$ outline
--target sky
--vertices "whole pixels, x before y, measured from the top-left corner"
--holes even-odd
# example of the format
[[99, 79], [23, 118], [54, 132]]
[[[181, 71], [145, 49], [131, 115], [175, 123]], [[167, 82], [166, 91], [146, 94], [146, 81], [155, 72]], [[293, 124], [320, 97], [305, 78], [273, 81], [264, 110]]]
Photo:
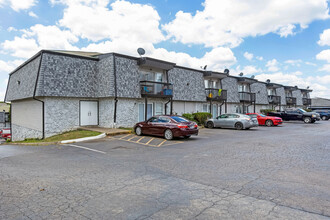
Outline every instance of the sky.
[[173, 62], [179, 65], [199, 69], [207, 64], [207, 70], [223, 72], [225, 68], [230, 69], [230, 74], [236, 76], [242, 72], [247, 77], [254, 77], [261, 81], [270, 80], [275, 83], [313, 89], [311, 97], [319, 97], [330, 98], [330, 25], [329, 2], [325, 0], [204, 0], [123, 0], [119, 1], [107, 0], [0, 0], [0, 101], [4, 98], [10, 72], [42, 49], [49, 49], [83, 51], [89, 51], [105, 53], [114, 52], [137, 56], [137, 48], [141, 47], [145, 49], [146, 56]]

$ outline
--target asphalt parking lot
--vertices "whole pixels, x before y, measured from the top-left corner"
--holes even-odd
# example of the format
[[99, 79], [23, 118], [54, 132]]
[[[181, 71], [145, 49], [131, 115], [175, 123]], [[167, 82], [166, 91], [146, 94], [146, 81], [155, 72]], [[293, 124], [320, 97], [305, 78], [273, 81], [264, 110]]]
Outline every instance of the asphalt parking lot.
[[322, 121], [314, 124], [306, 124], [299, 122], [290, 122], [278, 127], [259, 127], [244, 131], [225, 129], [202, 129], [199, 136], [187, 140], [181, 139], [170, 141], [154, 137], [120, 136], [89, 142], [67, 145], [45, 146], [26, 146], [0, 145], [0, 219], [167, 219], [330, 219], [330, 121]]

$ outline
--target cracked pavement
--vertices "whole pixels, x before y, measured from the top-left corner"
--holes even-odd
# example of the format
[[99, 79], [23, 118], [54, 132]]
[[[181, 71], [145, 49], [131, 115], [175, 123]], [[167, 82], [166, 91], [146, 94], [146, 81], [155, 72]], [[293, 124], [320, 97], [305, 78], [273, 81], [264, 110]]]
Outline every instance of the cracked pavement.
[[202, 129], [199, 136], [186, 140], [179, 144], [154, 148], [114, 139], [103, 139], [96, 141], [76, 144], [81, 146], [104, 152], [103, 154], [65, 145], [43, 146], [30, 146], [0, 145], [0, 219], [220, 219], [330, 219], [330, 121], [322, 121], [314, 124], [305, 124], [298, 122], [289, 122], [280, 127], [260, 127], [246, 131], [240, 131], [225, 129]]

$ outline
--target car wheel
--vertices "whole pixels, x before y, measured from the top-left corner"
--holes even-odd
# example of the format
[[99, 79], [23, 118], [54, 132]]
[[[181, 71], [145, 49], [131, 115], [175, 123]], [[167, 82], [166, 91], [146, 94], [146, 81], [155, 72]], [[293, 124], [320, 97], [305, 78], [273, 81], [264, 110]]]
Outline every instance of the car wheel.
[[164, 134], [165, 139], [170, 140], [174, 139], [173, 138], [173, 132], [169, 129], [167, 129]]
[[191, 137], [191, 135], [188, 135], [183, 137], [186, 139], [187, 139]]
[[142, 131], [141, 127], [137, 126], [139, 127], [136, 127], [135, 131], [136, 135], [141, 136], [142, 135]]
[[243, 124], [241, 123], [236, 123], [235, 125], [235, 129], [238, 130], [242, 130], [243, 128]]
[[273, 126], [273, 122], [270, 120], [266, 120], [266, 123], [265, 121], [266, 126], [270, 127]]
[[315, 123], [316, 121], [317, 120], [312, 120], [311, 123]]
[[207, 122], [207, 127], [210, 128], [214, 128], [214, 126], [213, 122], [209, 121], [211, 122]]
[[312, 121], [310, 117], [305, 117], [304, 119], [304, 123], [311, 123], [311, 121]]
[[322, 116], [322, 120], [327, 120], [329, 119], [325, 116]]

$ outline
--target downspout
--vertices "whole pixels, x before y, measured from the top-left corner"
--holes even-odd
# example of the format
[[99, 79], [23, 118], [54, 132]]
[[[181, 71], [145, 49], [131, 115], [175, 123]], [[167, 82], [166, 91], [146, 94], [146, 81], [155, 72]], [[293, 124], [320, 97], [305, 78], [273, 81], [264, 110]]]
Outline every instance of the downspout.
[[41, 51], [40, 57], [40, 61], [37, 74], [35, 85], [33, 96], [33, 99], [42, 103], [42, 116], [43, 114], [42, 121], [42, 139], [46, 138], [45, 137], [45, 108], [44, 101], [43, 101], [34, 97], [36, 96], [37, 85], [39, 78], [40, 72], [42, 61], [43, 54]]
[[114, 65], [113, 63], [114, 71], [114, 90], [115, 94], [114, 103], [114, 120], [113, 127], [117, 126], [116, 125], [117, 108], [117, 104], [118, 100], [117, 95], [117, 87], [116, 72], [116, 63], [115, 54], [113, 54], [113, 61]]

